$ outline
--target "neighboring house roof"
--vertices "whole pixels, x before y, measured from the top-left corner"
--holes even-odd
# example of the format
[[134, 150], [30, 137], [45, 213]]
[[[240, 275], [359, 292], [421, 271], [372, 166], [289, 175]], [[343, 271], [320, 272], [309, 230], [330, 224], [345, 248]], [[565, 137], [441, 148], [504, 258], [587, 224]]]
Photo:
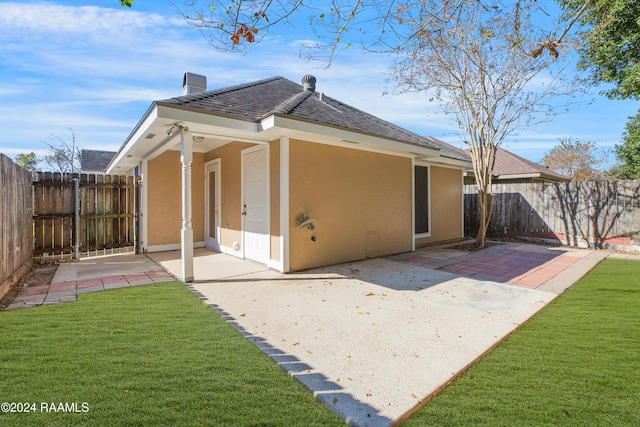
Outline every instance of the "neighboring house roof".
[[[215, 139], [221, 144], [235, 140], [251, 142], [256, 139], [267, 141], [285, 134], [291, 137], [304, 137], [299, 135], [323, 135], [334, 139], [338, 142], [378, 145], [414, 154], [417, 159], [432, 161], [447, 159], [451, 163], [463, 166], [471, 160], [467, 154], [453, 151], [434, 138], [424, 137], [346, 104], [315, 90], [315, 77], [305, 76], [314, 80], [312, 89], [282, 77], [274, 77], [220, 89], [155, 101], [124, 144], [109, 168], [130, 168], [136, 159], [141, 159], [161, 148], [168, 141], [158, 141], [173, 124], [182, 124], [195, 134], [199, 131], [208, 138]], [[408, 144], [418, 149], [409, 148]]]
[[537, 164], [504, 149], [499, 148], [496, 153], [496, 158], [493, 175], [499, 180], [525, 178], [536, 178], [554, 181], [570, 181], [570, 179], [553, 171], [545, 166]]
[[88, 149], [81, 149], [81, 171], [86, 172], [104, 172], [111, 161], [116, 154], [116, 152], [112, 151], [90, 150]]
[[[494, 179], [501, 180], [531, 178], [542, 179], [552, 181], [570, 181], [570, 178], [564, 176], [552, 170], [545, 166], [535, 163], [502, 148], [497, 149], [493, 173]], [[468, 151], [440, 141], [440, 143], [445, 145], [450, 149], [459, 153], [468, 153]], [[469, 175], [473, 175], [473, 171], [467, 171]]]

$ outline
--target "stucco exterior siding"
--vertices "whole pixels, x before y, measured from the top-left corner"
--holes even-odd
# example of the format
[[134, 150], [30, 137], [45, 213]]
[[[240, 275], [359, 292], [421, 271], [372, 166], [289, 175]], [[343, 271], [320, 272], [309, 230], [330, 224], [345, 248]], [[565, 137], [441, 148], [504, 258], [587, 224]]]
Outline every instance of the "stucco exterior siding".
[[[289, 237], [290, 269], [297, 270], [407, 251], [412, 248], [412, 166], [411, 159], [351, 149], [293, 140], [290, 142]], [[302, 213], [316, 221], [317, 229], [298, 228], [296, 220]]]
[[[143, 212], [148, 222], [148, 231], [146, 247], [176, 244], [180, 244], [181, 238], [182, 216], [182, 168], [179, 151], [166, 151], [157, 157], [148, 161], [147, 170], [144, 183], [147, 187], [147, 212]], [[200, 242], [204, 240], [204, 154], [194, 152], [192, 166], [192, 223], [194, 238], [194, 242]]]
[[418, 246], [463, 238], [463, 198], [462, 177], [462, 170], [432, 166], [430, 168], [430, 187], [431, 195], [430, 199], [431, 205], [430, 209], [431, 219], [431, 237], [421, 238], [416, 240], [416, 246]]

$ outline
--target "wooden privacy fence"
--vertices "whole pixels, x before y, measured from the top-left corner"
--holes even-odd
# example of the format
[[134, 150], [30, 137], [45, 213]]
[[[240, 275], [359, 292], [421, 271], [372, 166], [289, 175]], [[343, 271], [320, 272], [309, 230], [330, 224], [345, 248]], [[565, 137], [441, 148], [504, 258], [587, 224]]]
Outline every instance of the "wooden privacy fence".
[[[572, 246], [640, 250], [640, 180], [626, 180], [622, 181], [592, 181], [573, 183], [543, 183], [493, 184], [494, 199], [492, 215], [488, 232], [489, 236], [505, 235], [546, 239]], [[479, 225], [477, 186], [468, 184], [465, 188], [465, 235], [476, 235]]]
[[31, 269], [33, 256], [32, 239], [32, 200], [31, 196], [32, 180], [31, 173], [16, 164], [7, 156], [0, 154], [0, 298], [25, 274]]
[[124, 248], [133, 249], [136, 235], [135, 227], [137, 222], [135, 216], [136, 189], [133, 177], [92, 174], [68, 174], [45, 172], [37, 172], [33, 182], [33, 234], [34, 256], [73, 255]]

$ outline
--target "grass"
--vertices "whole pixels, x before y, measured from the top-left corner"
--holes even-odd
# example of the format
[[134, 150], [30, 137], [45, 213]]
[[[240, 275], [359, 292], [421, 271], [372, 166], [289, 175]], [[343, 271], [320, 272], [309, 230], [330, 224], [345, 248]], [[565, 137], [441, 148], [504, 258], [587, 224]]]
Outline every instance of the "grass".
[[[291, 426], [330, 426], [344, 423], [181, 284], [173, 283], [82, 294], [77, 302], [0, 313], [0, 402], [36, 402], [37, 413], [0, 413], [0, 425], [100, 425], [157, 426], [168, 425]], [[589, 425], [640, 426], [640, 262], [607, 259], [415, 414], [403, 425], [492, 426]], [[88, 404], [87, 413], [41, 412], [41, 403], [77, 403], [80, 412]]]
[[[10, 311], [0, 313], [0, 402], [35, 402], [39, 411], [31, 413], [0, 413], [0, 425], [32, 425], [63, 426], [80, 425], [177, 426], [181, 425], [286, 426], [320, 426], [343, 425], [340, 419], [178, 282], [92, 293], [81, 295], [77, 302]], [[40, 412], [41, 403], [77, 403], [80, 411], [84, 401], [89, 405], [86, 413]]]
[[409, 419], [405, 426], [465, 426], [469, 425], [514, 426], [560, 425], [565, 426], [640, 426], [640, 261], [607, 259], [543, 311], [470, 369]]

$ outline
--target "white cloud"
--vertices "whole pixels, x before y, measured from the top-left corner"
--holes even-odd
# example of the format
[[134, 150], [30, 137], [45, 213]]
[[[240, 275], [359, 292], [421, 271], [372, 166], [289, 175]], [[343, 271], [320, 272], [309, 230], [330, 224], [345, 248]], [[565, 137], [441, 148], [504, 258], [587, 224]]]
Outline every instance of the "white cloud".
[[[4, 130], [0, 142], [1, 152], [28, 152], [42, 147], [41, 141], [51, 133], [65, 137], [72, 126], [83, 148], [117, 149], [140, 119], [152, 101], [180, 95], [183, 71], [190, 71], [206, 75], [209, 89], [218, 88], [279, 75], [297, 82], [307, 73], [318, 77], [318, 90], [334, 98], [423, 135], [428, 134], [460, 147], [460, 140], [454, 123], [424, 93], [408, 93], [382, 96], [390, 88], [386, 82], [390, 59], [384, 55], [366, 54], [355, 48], [338, 56], [330, 68], [300, 59], [299, 48], [308, 36], [302, 23], [291, 31], [270, 32], [267, 37], [243, 54], [216, 51], [197, 30], [192, 30], [166, 2], [136, 3], [133, 9], [121, 8], [116, 0], [101, 2], [113, 7], [73, 6], [80, 1], [62, 1], [55, 2], [0, 2], [0, 125]], [[543, 152], [555, 144], [559, 136], [599, 141], [609, 146], [618, 141], [627, 117], [637, 109], [637, 103], [616, 110], [612, 100], [605, 109], [593, 107], [576, 110], [544, 126], [528, 130], [513, 138], [506, 147], [533, 160], [539, 160]], [[538, 85], [545, 83], [545, 75], [534, 83]]]
[[133, 10], [108, 8], [93, 6], [83, 6], [77, 7], [45, 3], [25, 3], [10, 2], [0, 4], [0, 25], [6, 29], [22, 31], [27, 30], [31, 33], [59, 34], [64, 33], [89, 34], [128, 34], [130, 29], [155, 29], [162, 25], [186, 26], [185, 22], [178, 18], [169, 18], [155, 14], [145, 14]]

